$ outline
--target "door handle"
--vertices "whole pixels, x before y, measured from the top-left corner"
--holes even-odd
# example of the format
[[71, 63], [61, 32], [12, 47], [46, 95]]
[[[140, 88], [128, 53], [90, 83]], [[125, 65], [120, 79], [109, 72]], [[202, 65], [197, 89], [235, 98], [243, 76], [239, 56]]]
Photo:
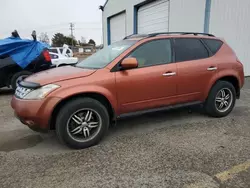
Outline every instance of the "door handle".
[[211, 67], [207, 68], [208, 71], [212, 71], [217, 70], [217, 67]]
[[162, 75], [164, 76], [172, 76], [176, 75], [176, 72], [167, 72]]

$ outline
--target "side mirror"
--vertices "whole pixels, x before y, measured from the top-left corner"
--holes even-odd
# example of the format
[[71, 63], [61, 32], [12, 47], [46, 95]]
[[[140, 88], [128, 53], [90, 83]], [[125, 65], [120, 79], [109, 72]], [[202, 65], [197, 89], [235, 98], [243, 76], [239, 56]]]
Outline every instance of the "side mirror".
[[137, 58], [129, 57], [131, 58], [126, 58], [121, 62], [121, 66], [123, 70], [137, 68], [138, 67], [138, 63], [136, 59]]

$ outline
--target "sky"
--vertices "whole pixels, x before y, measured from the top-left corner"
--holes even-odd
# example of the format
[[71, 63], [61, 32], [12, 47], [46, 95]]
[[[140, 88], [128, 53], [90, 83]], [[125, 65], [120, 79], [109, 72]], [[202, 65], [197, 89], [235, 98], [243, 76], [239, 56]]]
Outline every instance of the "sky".
[[82, 36], [88, 40], [91, 38], [95, 40], [97, 44], [102, 44], [102, 13], [100, 9], [99, 11], [99, 6], [104, 4], [106, 0], [0, 0], [0, 39], [2, 38], [9, 37], [12, 31], [16, 29], [18, 31], [21, 38], [31, 38], [31, 34], [32, 30], [36, 30], [38, 37], [40, 32], [46, 32], [48, 33], [50, 40], [54, 34], [58, 32], [62, 33], [66, 35], [70, 35], [70, 22], [74, 23], [75, 27], [74, 34], [77, 40], [80, 40]]

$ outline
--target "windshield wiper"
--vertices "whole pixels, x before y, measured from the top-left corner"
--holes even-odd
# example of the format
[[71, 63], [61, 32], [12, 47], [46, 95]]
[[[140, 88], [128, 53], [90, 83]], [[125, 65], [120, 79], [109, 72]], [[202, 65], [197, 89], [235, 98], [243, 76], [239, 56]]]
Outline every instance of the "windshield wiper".
[[96, 70], [101, 68], [90, 67], [76, 66], [75, 64], [75, 67], [85, 69], [89, 69], [94, 70], [92, 69]]

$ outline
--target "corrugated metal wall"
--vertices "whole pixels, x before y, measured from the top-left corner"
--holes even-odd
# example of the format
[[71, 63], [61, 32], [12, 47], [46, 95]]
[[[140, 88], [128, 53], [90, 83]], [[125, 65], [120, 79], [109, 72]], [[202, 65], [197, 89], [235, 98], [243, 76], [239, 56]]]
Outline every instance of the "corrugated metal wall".
[[223, 37], [235, 51], [240, 59], [244, 65], [245, 75], [250, 75], [250, 0], [212, 0], [210, 19], [210, 27], [209, 31], [217, 36]]
[[103, 19], [102, 24], [103, 22], [103, 42], [105, 47], [108, 43], [108, 40], [107, 35], [108, 37], [107, 30], [107, 18], [109, 17], [125, 10], [126, 12], [126, 35], [129, 35], [133, 33], [134, 29], [134, 24], [133, 26], [134, 20], [134, 5], [135, 5], [145, 1], [143, 0], [109, 0], [104, 9], [102, 19]]
[[170, 31], [178, 31], [197, 32], [203, 32], [204, 28], [205, 7], [206, 1], [207, 0], [170, 0], [170, 23], [169, 28], [170, 26]]
[[[205, 5], [206, 0], [170, 0], [170, 6], [169, 29], [171, 31], [186, 31], [203, 32], [204, 25]], [[109, 0], [104, 9], [103, 16], [103, 39], [104, 45], [107, 45], [107, 18], [120, 12], [126, 10], [126, 35], [134, 34], [134, 6], [139, 4], [145, 2], [145, 0]]]
[[[249, 48], [250, 40], [250, 0], [212, 0], [211, 5], [209, 32], [225, 39], [229, 44], [233, 48], [244, 65], [245, 71], [245, 75], [250, 76], [250, 46]], [[169, 31], [187, 31], [204, 32], [204, 26], [205, 12], [206, 0], [170, 0]], [[109, 0], [104, 10], [103, 15], [103, 31], [104, 45], [107, 45], [107, 17], [111, 16], [119, 12], [126, 10], [126, 35], [134, 33], [134, 6], [140, 3], [145, 2], [145, 0]]]

